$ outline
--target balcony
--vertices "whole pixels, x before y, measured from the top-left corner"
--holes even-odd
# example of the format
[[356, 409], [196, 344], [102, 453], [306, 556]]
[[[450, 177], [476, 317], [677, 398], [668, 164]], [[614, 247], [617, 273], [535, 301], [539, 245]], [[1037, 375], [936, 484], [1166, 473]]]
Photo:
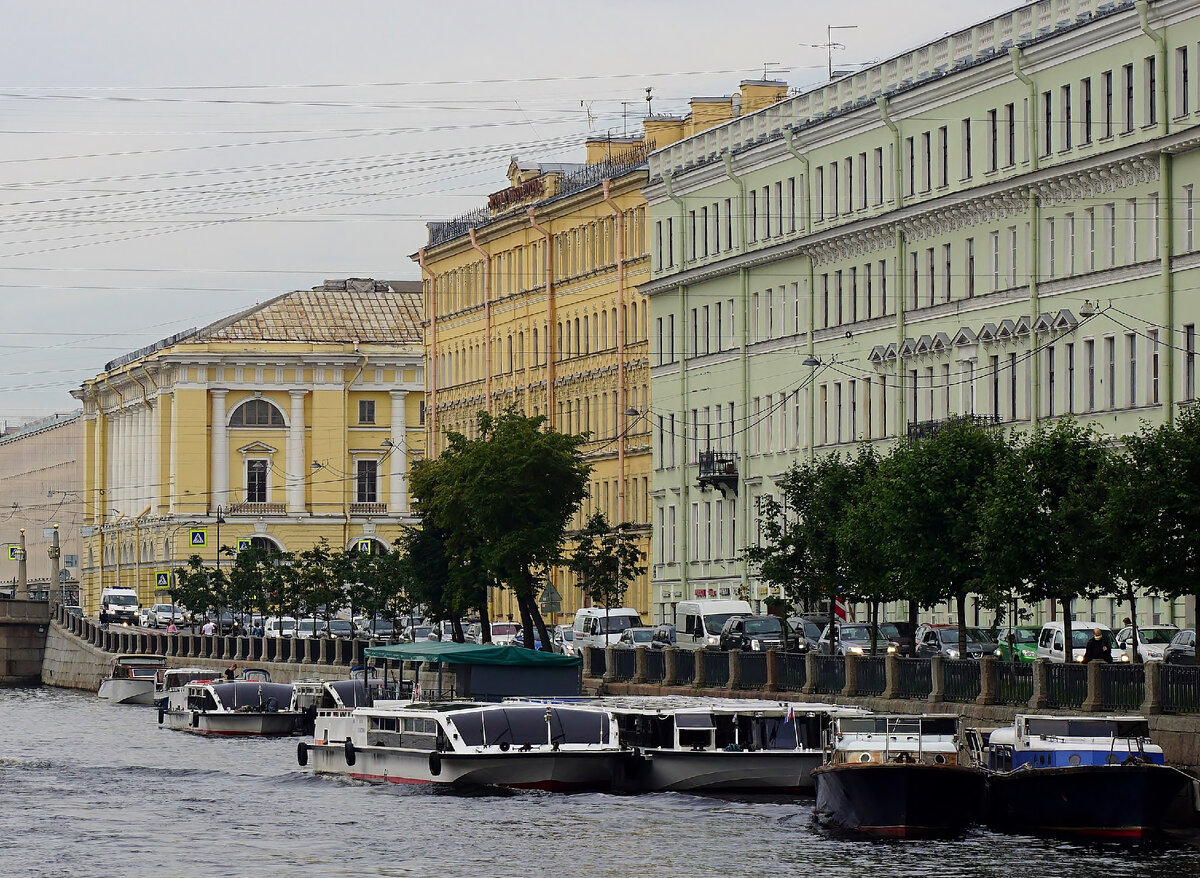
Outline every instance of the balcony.
[[281, 515], [286, 514], [286, 503], [266, 502], [261, 503], [246, 501], [236, 503], [230, 504], [225, 511], [225, 515]]
[[718, 489], [728, 498], [736, 495], [738, 484], [737, 456], [731, 452], [703, 451], [698, 455], [699, 477], [698, 484], [701, 490]]
[[948, 424], [959, 422], [969, 422], [981, 426], [998, 426], [1001, 422], [1000, 415], [966, 415], [940, 419], [915, 422], [909, 422], [907, 430], [907, 437], [914, 440], [926, 438], [933, 435]]
[[350, 514], [355, 517], [361, 517], [384, 516], [387, 514], [387, 505], [383, 503], [350, 503]]

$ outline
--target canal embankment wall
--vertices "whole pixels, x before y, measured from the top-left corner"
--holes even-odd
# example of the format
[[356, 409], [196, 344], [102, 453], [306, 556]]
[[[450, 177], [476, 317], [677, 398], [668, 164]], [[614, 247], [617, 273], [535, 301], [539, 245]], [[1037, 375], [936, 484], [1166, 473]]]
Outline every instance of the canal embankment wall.
[[48, 602], [13, 599], [0, 600], [0, 685], [10, 686], [36, 684], [40, 677], [47, 632], [50, 620], [50, 611]]

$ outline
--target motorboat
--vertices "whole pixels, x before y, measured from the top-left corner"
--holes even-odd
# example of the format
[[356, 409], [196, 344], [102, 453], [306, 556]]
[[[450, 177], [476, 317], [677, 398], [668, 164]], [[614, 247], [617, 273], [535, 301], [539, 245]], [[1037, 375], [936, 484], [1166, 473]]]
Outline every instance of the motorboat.
[[816, 786], [815, 818], [822, 824], [866, 834], [895, 837], [948, 836], [958, 834], [981, 817], [984, 799], [986, 773], [979, 765], [978, 735], [962, 733], [957, 715], [874, 715], [833, 717], [829, 730], [824, 764], [812, 771]]
[[799, 703], [753, 699], [729, 699], [683, 696], [642, 697], [605, 697], [585, 703], [611, 713], [618, 726], [621, 742], [641, 755], [628, 769], [627, 783], [631, 791], [706, 791], [813, 792], [812, 770], [823, 763], [823, 734], [834, 715], [867, 715], [865, 710], [815, 703]]
[[1077, 716], [1017, 715], [1013, 724], [991, 731], [987, 744], [988, 792], [988, 823], [999, 829], [1109, 838], [1138, 839], [1159, 834], [1171, 803], [1193, 780], [1188, 774], [1165, 764], [1162, 749], [1150, 741], [1148, 721], [1141, 716]]
[[149, 705], [154, 703], [157, 678], [159, 673], [166, 668], [166, 658], [158, 655], [126, 654], [116, 656], [109, 676], [101, 682], [97, 696], [114, 704], [140, 704]]
[[616, 724], [605, 711], [575, 706], [511, 702], [487, 703], [468, 701], [431, 702], [388, 700], [349, 710], [339, 707], [317, 709], [313, 742], [299, 742], [296, 759], [317, 773], [341, 775], [375, 783], [443, 785], [456, 788], [503, 787], [561, 791], [608, 790], [630, 754], [621, 747]]
[[161, 668], [156, 677], [153, 703], [160, 708], [166, 708], [170, 691], [181, 688], [192, 681], [212, 679], [216, 673], [212, 669], [195, 667], [173, 668]]
[[166, 707], [159, 710], [159, 722], [168, 728], [206, 735], [251, 736], [288, 736], [299, 732], [301, 713], [292, 705], [293, 689], [292, 684], [255, 680], [240, 679], [236, 680], [196, 680], [170, 692]]

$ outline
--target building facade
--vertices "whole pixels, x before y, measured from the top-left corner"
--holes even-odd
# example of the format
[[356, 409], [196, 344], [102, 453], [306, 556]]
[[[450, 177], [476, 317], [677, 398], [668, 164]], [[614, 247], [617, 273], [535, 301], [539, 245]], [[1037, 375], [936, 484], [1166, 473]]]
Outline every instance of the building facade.
[[[677, 600], [742, 594], [760, 602], [772, 594], [739, 557], [758, 537], [756, 505], [794, 461], [928, 431], [950, 415], [970, 415], [1008, 427], [1030, 428], [1045, 419], [1069, 416], [1095, 423], [1114, 437], [1169, 418], [1196, 398], [1195, 328], [1200, 318], [1200, 258], [1195, 239], [1194, 186], [1200, 176], [1200, 11], [1193, 3], [1039, 0], [657, 151], [650, 156], [651, 280], [639, 289], [650, 300], [655, 618], [671, 619]], [[1114, 601], [1079, 608], [1080, 617], [1120, 618]], [[1181, 619], [1182, 607], [1153, 605], [1146, 615], [1165, 621]]]
[[332, 546], [384, 551], [411, 518], [406, 480], [410, 458], [424, 451], [424, 376], [419, 284], [352, 279], [286, 294], [198, 330], [182, 333], [108, 363], [103, 372], [72, 393], [83, 403], [83, 518], [82, 599], [85, 610], [96, 610], [101, 587], [119, 584], [136, 588], [144, 604], [162, 596], [160, 577], [196, 554], [215, 565], [220, 547], [250, 546], [287, 551], [305, 550], [324, 537]]
[[[51, 416], [27, 423], [0, 437], [0, 482], [4, 487], [4, 496], [0, 503], [0, 544], [17, 546], [24, 530], [26, 554], [26, 581], [28, 589], [38, 592], [50, 591], [56, 600], [65, 595], [72, 604], [78, 587], [80, 544], [80, 521], [83, 509], [82, 483], [80, 462], [83, 442], [83, 420], [78, 412]], [[17, 585], [18, 563], [6, 550], [0, 559], [4, 566], [5, 592]], [[57, 568], [60, 572], [58, 580], [54, 580], [55, 565], [50, 557], [55, 527], [58, 531], [59, 555]]]

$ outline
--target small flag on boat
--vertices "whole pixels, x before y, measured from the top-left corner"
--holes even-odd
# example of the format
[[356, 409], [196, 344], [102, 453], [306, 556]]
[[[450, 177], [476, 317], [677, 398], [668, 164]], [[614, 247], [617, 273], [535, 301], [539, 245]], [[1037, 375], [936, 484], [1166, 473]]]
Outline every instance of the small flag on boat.
[[783, 724], [788, 724], [794, 722], [794, 707], [789, 704], [787, 712], [784, 719]]

